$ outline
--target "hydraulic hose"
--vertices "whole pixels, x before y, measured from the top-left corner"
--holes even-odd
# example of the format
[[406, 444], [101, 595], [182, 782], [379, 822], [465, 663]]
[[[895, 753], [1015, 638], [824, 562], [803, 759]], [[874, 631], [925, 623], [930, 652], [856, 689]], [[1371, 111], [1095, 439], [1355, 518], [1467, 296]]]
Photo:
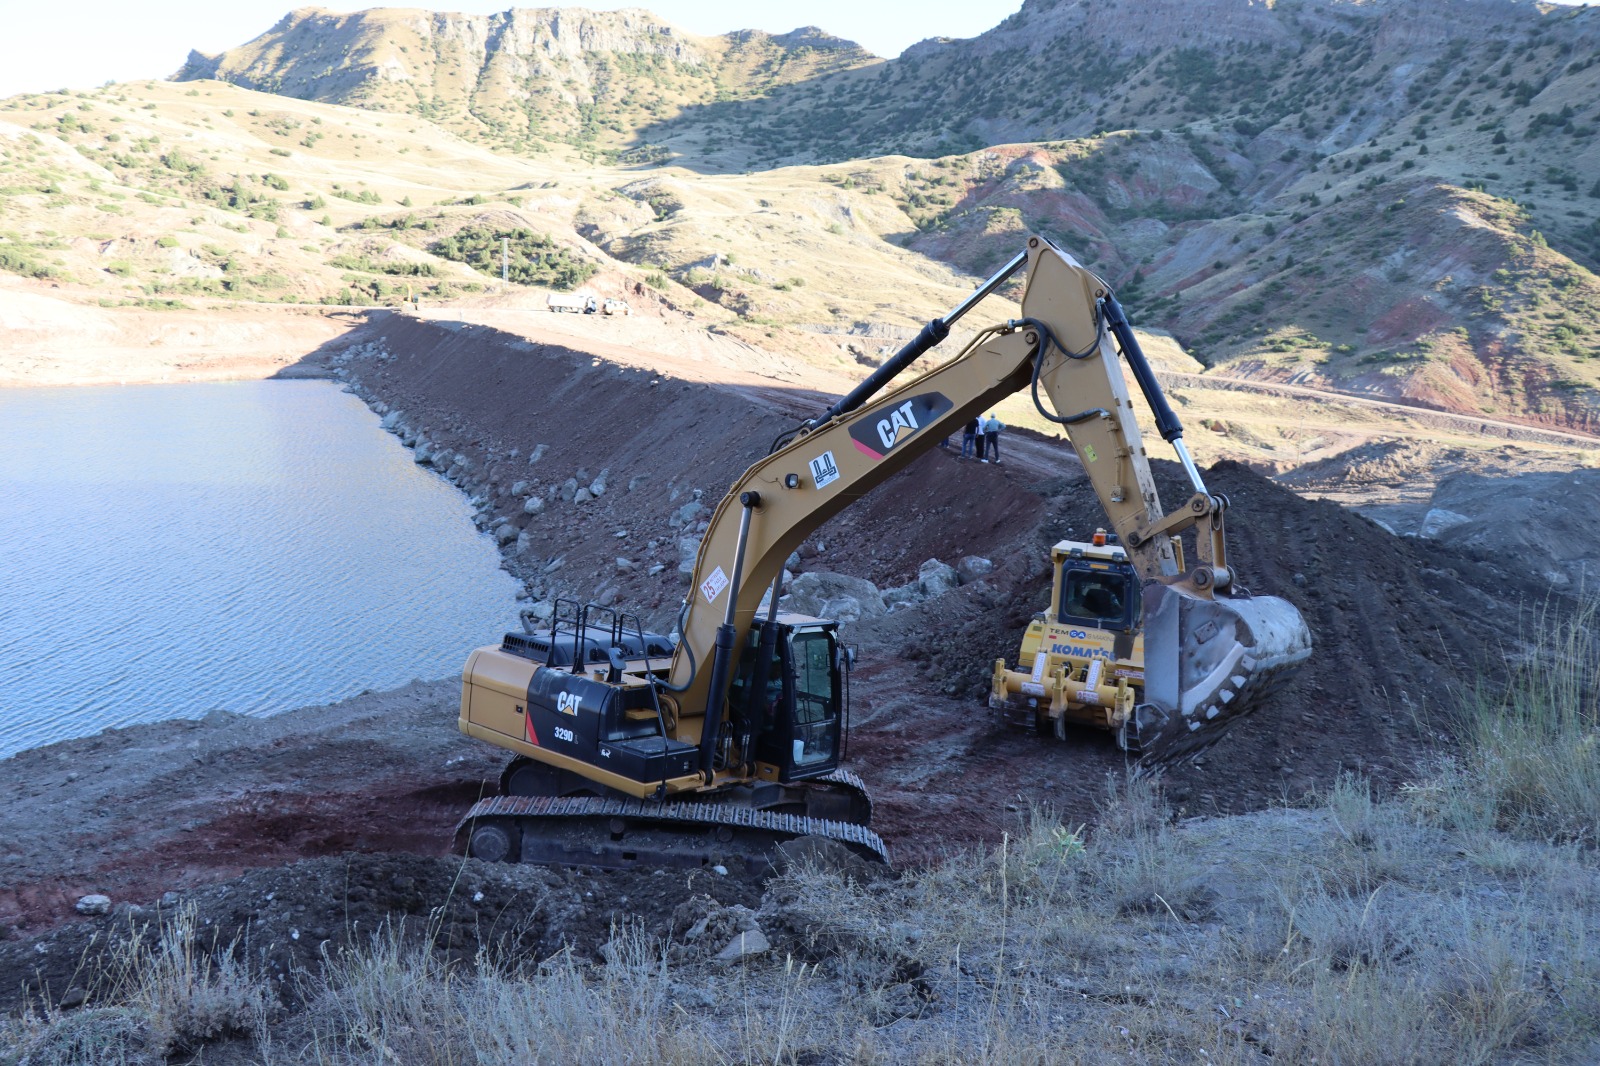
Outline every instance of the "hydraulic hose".
[[1048, 325], [1037, 319], [1029, 317], [1009, 322], [1007, 326], [1031, 328], [1038, 331], [1040, 339], [1034, 356], [1030, 387], [1030, 394], [1033, 404], [1040, 415], [1052, 423], [1068, 426], [1075, 425], [1094, 417], [1107, 417], [1107, 412], [1102, 408], [1091, 408], [1069, 416], [1058, 416], [1046, 409], [1039, 397], [1038, 385], [1044, 359], [1052, 347], [1059, 351], [1068, 359], [1079, 360], [1087, 358], [1097, 350], [1101, 333], [1097, 327], [1096, 340], [1082, 351], [1074, 352], [1062, 346]]

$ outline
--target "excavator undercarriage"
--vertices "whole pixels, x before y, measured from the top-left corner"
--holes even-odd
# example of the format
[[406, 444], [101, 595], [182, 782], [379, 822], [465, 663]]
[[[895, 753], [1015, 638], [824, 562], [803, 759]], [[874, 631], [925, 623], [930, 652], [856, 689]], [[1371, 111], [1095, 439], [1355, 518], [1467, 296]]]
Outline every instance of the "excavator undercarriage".
[[836, 771], [801, 788], [761, 794], [761, 788], [727, 790], [703, 801], [658, 803], [625, 796], [505, 794], [478, 802], [457, 827], [457, 847], [486, 860], [612, 868], [701, 868], [718, 866], [758, 876], [769, 869], [777, 846], [798, 838], [819, 837], [836, 842], [867, 861], [888, 863], [888, 852], [880, 838], [868, 828], [872, 804], [860, 779], [847, 771]]
[[[745, 740], [744, 749], [774, 760], [740, 780], [707, 791], [670, 790], [670, 784], [696, 783], [697, 746], [670, 738], [671, 719], [657, 686], [674, 642], [642, 628], [636, 619], [595, 605], [561, 601], [546, 629], [525, 620], [525, 633], [508, 633], [488, 666], [467, 665], [463, 730], [521, 752], [501, 774], [500, 795], [477, 802], [457, 826], [457, 848], [485, 860], [612, 868], [715, 867], [758, 874], [770, 867], [778, 844], [801, 838], [829, 839], [866, 861], [888, 863], [888, 849], [870, 828], [872, 802], [860, 778], [837, 767], [847, 737], [846, 660], [833, 637], [836, 623], [785, 614], [773, 615], [770, 647], [753, 634], [731, 687], [742, 710], [734, 723], [761, 736]], [[769, 716], [761, 730], [747, 720], [756, 706]], [[784, 705], [801, 711], [785, 718]], [[808, 670], [820, 658], [825, 669]]]

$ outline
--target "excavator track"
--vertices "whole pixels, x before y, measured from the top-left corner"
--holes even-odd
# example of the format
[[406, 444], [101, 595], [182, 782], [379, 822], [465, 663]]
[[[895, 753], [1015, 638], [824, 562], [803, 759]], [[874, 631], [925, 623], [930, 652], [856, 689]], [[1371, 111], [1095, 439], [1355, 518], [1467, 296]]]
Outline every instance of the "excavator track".
[[778, 845], [804, 837], [819, 837], [836, 841], [867, 861], [889, 863], [887, 848], [877, 834], [859, 824], [713, 802], [656, 803], [632, 798], [590, 797], [499, 796], [479, 801], [456, 827], [458, 849], [485, 860], [622, 869], [723, 867], [759, 876], [771, 869]]
[[851, 816], [831, 819], [863, 825], [870, 825], [873, 811], [873, 804], [866, 785], [860, 777], [848, 770], [838, 769], [812, 780], [812, 783], [829, 787], [819, 790], [834, 794], [845, 800], [851, 809]]

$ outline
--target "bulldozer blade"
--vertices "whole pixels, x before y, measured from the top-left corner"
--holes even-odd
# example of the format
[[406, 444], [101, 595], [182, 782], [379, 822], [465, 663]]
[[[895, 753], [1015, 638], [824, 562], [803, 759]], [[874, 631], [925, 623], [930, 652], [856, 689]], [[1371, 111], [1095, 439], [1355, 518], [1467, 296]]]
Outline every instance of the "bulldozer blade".
[[1311, 655], [1311, 633], [1296, 608], [1286, 600], [1270, 596], [1205, 599], [1168, 586], [1157, 585], [1145, 588], [1145, 698], [1118, 731], [1118, 744], [1147, 763], [1173, 762], [1191, 757], [1214, 742], [1291, 675]]

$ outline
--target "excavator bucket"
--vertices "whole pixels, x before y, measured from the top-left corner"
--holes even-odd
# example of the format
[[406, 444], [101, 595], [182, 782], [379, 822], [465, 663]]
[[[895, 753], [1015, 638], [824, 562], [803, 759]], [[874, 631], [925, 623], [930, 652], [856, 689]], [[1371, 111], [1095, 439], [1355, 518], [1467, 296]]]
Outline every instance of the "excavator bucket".
[[1144, 700], [1118, 730], [1118, 742], [1124, 749], [1154, 763], [1182, 760], [1209, 746], [1291, 675], [1311, 653], [1311, 635], [1298, 610], [1286, 600], [1270, 596], [1205, 599], [1169, 586], [1153, 585], [1144, 590]]

